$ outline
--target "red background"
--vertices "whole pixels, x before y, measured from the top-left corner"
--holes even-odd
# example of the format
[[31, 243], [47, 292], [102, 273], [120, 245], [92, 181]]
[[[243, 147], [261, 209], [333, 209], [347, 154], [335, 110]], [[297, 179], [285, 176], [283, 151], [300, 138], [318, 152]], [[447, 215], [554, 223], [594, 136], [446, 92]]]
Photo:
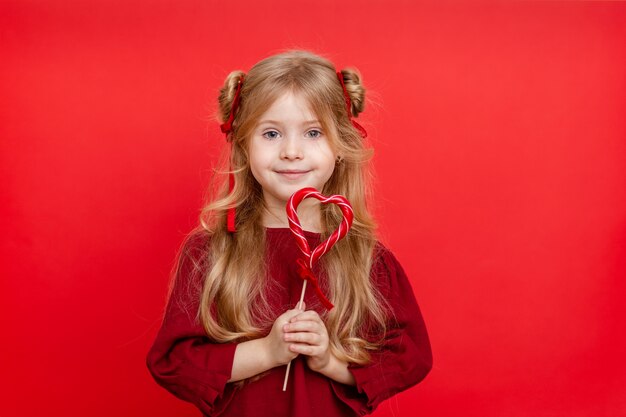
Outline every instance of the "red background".
[[314, 2], [127, 1], [99, 2], [3, 1], [0, 5], [1, 271], [0, 308], [2, 368], [0, 410], [1, 416], [197, 416], [199, 412], [155, 385], [143, 362], [158, 327], [174, 255], [184, 235], [195, 223], [210, 172], [224, 137], [212, 117], [218, 90], [229, 70], [248, 70], [257, 60], [286, 48], [306, 48], [326, 55], [339, 67], [359, 67], [371, 101], [362, 117], [376, 150], [378, 209], [383, 239], [395, 252], [409, 274], [433, 341], [434, 369], [424, 382], [382, 404], [376, 416], [626, 416], [626, 304], [626, 3], [608, 2], [423, 3], [370, 1]]

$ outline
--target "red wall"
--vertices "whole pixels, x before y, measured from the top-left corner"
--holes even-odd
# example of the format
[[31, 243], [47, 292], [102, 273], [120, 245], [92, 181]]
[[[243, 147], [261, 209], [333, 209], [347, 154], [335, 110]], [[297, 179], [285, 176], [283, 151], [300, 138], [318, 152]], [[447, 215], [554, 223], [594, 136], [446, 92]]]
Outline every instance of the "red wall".
[[286, 0], [257, 1], [119, 1], [99, 2], [4, 1], [0, 5], [0, 226], [2, 230], [0, 308], [2, 366], [0, 412], [1, 416], [196, 416], [199, 412], [155, 385], [143, 362], [156, 331], [167, 291], [168, 273], [183, 235], [194, 225], [217, 150], [224, 139], [216, 122], [210, 120], [219, 87], [230, 69], [248, 70], [259, 59], [285, 48], [305, 48], [326, 54], [340, 67], [353, 65], [361, 70], [371, 100], [361, 118], [375, 144], [381, 233], [408, 271], [431, 334], [435, 364], [426, 381], [380, 406], [377, 416], [626, 416], [626, 290], [626, 3], [614, 2], [433, 3], [353, 1], [298, 4]]

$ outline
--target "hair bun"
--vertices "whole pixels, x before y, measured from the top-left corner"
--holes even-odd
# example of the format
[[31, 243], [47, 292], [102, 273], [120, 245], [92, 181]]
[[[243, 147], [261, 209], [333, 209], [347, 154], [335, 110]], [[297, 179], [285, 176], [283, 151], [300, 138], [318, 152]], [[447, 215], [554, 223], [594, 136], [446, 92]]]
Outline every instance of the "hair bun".
[[354, 68], [345, 68], [340, 71], [343, 76], [344, 84], [348, 93], [350, 98], [352, 115], [356, 117], [360, 113], [364, 111], [365, 103], [365, 95], [366, 89], [362, 86], [360, 72]]
[[238, 84], [240, 80], [245, 76], [245, 72], [239, 70], [235, 70], [228, 75], [223, 86], [220, 90], [220, 93], [218, 98], [220, 123], [223, 123], [229, 119]]

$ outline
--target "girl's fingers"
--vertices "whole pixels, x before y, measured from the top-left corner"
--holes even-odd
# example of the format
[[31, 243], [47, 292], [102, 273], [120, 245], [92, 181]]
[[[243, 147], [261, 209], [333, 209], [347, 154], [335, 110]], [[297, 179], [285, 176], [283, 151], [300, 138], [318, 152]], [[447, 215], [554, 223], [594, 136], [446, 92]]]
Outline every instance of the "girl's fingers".
[[289, 333], [284, 335], [284, 340], [287, 342], [305, 343], [309, 345], [321, 345], [324, 340], [321, 335], [314, 333], [304, 332], [302, 333]]
[[283, 326], [283, 330], [286, 332], [309, 332], [322, 333], [324, 328], [320, 323], [312, 321], [298, 321], [296, 322], [288, 323]]
[[322, 322], [321, 318], [319, 317], [318, 313], [312, 310], [308, 310], [310, 311], [305, 311], [293, 317], [291, 317], [290, 322], [294, 322], [302, 320], [310, 320]]
[[319, 348], [312, 346], [304, 344], [292, 344], [289, 346], [289, 350], [293, 352], [309, 356], [314, 356], [319, 353]]
[[279, 318], [279, 322], [288, 323], [289, 323], [291, 319], [302, 313], [300, 310], [295, 309], [293, 310], [289, 310], [282, 314]]

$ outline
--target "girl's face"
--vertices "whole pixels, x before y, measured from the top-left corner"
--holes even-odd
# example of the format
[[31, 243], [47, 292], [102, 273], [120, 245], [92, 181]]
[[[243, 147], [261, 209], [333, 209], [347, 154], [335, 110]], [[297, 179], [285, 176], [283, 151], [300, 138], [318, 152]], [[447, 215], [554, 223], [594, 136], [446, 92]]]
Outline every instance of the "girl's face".
[[286, 92], [278, 98], [268, 110], [261, 116], [249, 142], [249, 163], [253, 175], [262, 188], [265, 202], [268, 208], [284, 208], [291, 195], [298, 190], [305, 187], [313, 187], [320, 191], [332, 175], [335, 166], [336, 156], [329, 143], [327, 133], [322, 130], [321, 124], [303, 97], [298, 93]]

